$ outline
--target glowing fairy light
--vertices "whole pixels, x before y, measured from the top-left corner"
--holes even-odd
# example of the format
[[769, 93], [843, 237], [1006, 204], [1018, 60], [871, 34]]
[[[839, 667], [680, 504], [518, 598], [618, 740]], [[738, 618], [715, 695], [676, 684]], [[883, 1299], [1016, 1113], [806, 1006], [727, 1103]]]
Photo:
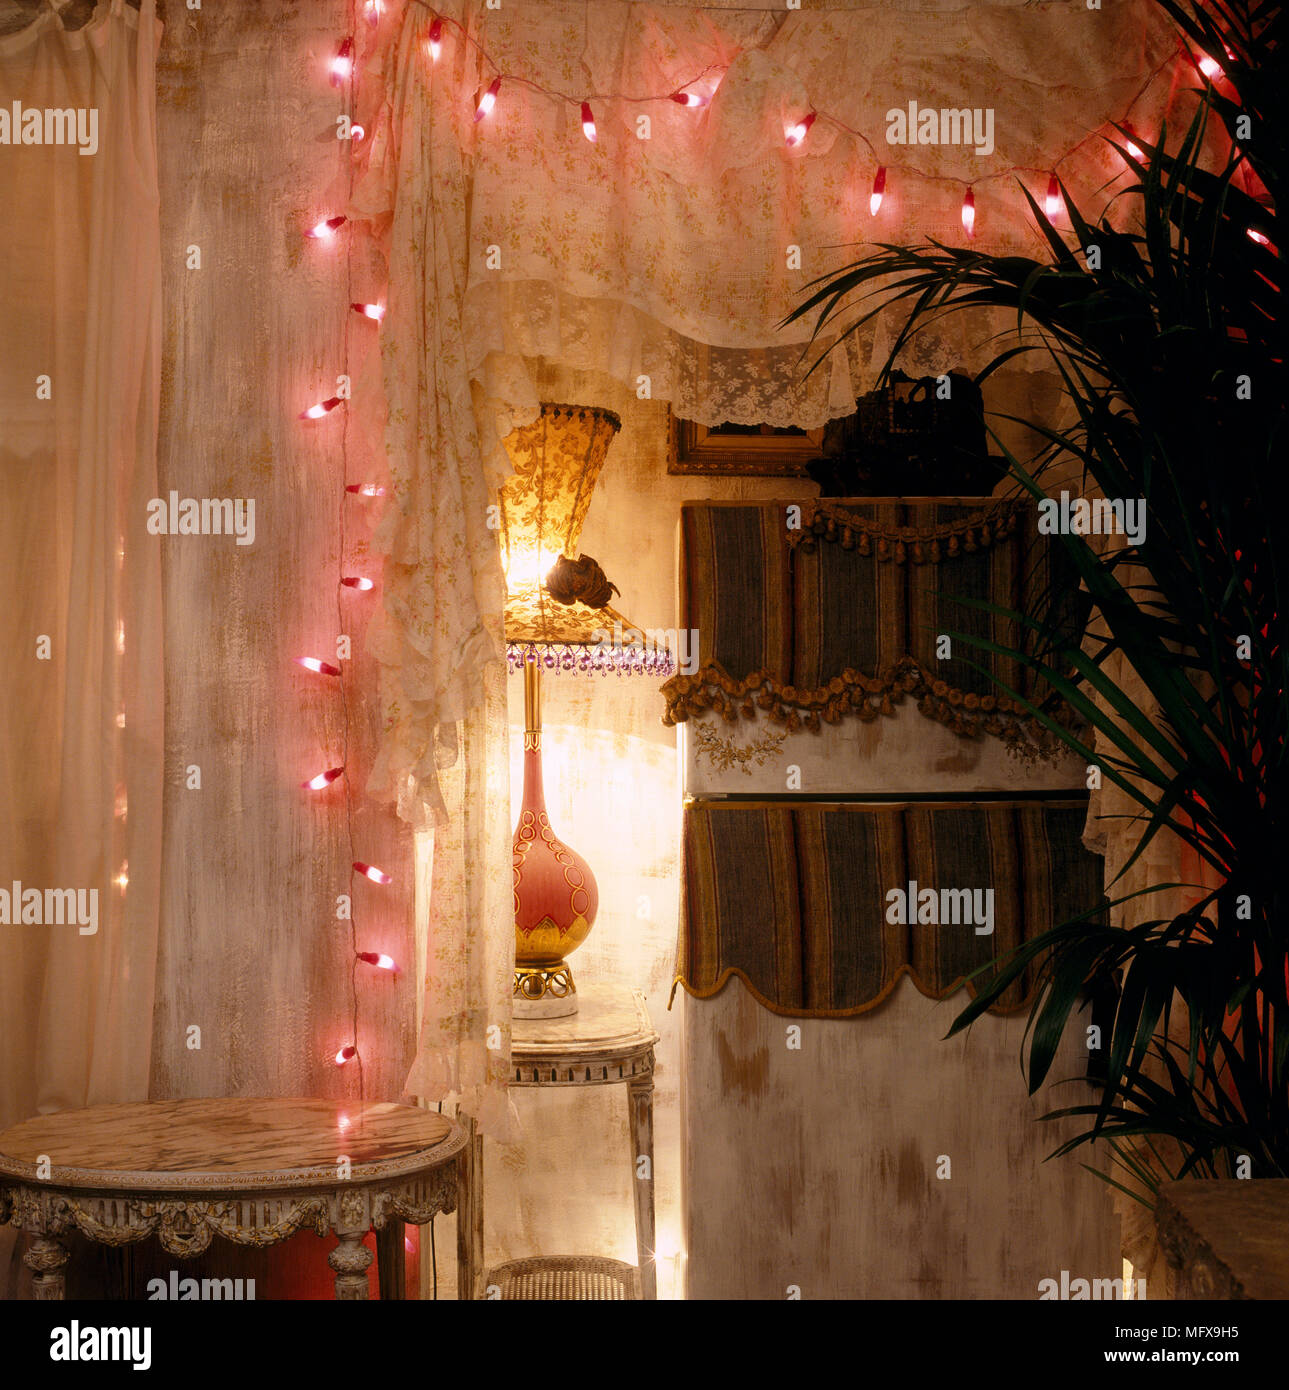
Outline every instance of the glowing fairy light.
[[883, 201], [886, 185], [886, 169], [884, 166], [877, 168], [869, 201], [870, 216], [876, 216]]
[[333, 86], [338, 87], [352, 75], [353, 65], [352, 53], [353, 45], [351, 38], [345, 38], [340, 44], [330, 63], [331, 82]]
[[313, 790], [322, 790], [343, 775], [344, 767], [334, 767], [320, 773], [314, 777], [303, 782], [302, 786], [306, 789]]
[[969, 187], [965, 193], [961, 211], [961, 221], [968, 238], [974, 238], [975, 232], [975, 206], [974, 191]]
[[341, 668], [320, 658], [312, 657], [298, 657], [294, 659], [298, 665], [312, 672], [329, 676], [337, 677], [342, 674]]
[[332, 238], [338, 228], [346, 222], [347, 218], [343, 215], [338, 215], [322, 220], [315, 224], [304, 233], [306, 237], [319, 240], [328, 240]]
[[475, 110], [474, 121], [479, 122], [489, 115], [495, 106], [501, 83], [501, 77], [497, 76], [480, 98]]
[[788, 128], [785, 133], [785, 142], [788, 147], [794, 147], [802, 143], [817, 118], [817, 112], [811, 111], [804, 118]]

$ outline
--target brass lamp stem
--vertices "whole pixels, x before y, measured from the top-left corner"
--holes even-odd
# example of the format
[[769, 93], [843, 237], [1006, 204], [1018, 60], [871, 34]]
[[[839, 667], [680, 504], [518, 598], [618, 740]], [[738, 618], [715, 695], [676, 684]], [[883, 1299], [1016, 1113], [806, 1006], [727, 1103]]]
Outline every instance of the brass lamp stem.
[[525, 748], [539, 749], [541, 728], [541, 674], [539, 661], [533, 660], [524, 662], [525, 743]]

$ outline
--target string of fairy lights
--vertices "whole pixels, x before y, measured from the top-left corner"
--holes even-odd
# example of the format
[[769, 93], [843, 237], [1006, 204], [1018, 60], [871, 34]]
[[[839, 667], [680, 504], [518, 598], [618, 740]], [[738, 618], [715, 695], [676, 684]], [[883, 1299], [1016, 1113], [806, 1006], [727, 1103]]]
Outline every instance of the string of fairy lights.
[[[959, 216], [968, 239], [975, 236], [977, 187], [995, 180], [1029, 173], [1047, 177], [1043, 209], [1050, 221], [1063, 213], [1060, 169], [1086, 145], [1113, 130], [1123, 138], [1122, 150], [1138, 165], [1147, 157], [1132, 119], [1134, 109], [1160, 77], [1171, 70], [1178, 56], [1206, 82], [1220, 83], [1225, 79], [1221, 67], [1211, 56], [1194, 53], [1180, 42], [1177, 54], [1170, 53], [1146, 77], [1128, 103], [1121, 119], [1088, 132], [1046, 168], [1018, 165], [999, 167], [970, 179], [947, 175], [927, 175], [914, 165], [883, 158], [871, 137], [831, 112], [810, 105], [784, 126], [784, 148], [802, 147], [816, 123], [822, 121], [865, 147], [874, 167], [869, 198], [869, 216], [876, 219], [892, 187], [891, 173], [910, 173], [922, 181], [956, 185], [964, 191]], [[437, 13], [426, 0], [408, 0], [427, 11], [428, 25], [423, 46], [432, 64], [439, 62], [447, 35], [475, 50], [492, 77], [473, 94], [475, 123], [484, 122], [496, 108], [506, 88], [518, 86], [578, 109], [582, 134], [589, 143], [597, 144], [601, 135], [595, 118], [595, 107], [673, 102], [698, 113], [709, 106], [729, 64], [711, 64], [673, 89], [645, 94], [614, 92], [569, 92], [547, 87], [524, 74], [502, 68], [490, 52], [455, 19]], [[365, 8], [370, 23], [377, 24], [384, 10], [383, 0], [371, 0]], [[345, 61], [348, 40], [342, 42], [333, 63]]]
[[[348, 917], [352, 963], [350, 975], [350, 1036], [333, 1055], [336, 1066], [357, 1065], [360, 1101], [364, 1091], [363, 1060], [359, 1045], [358, 973], [364, 968], [394, 972], [398, 964], [385, 953], [360, 949], [356, 887], [359, 877], [382, 887], [392, 883], [392, 877], [377, 866], [356, 857], [354, 821], [354, 789], [349, 772], [351, 729], [349, 690], [339, 653], [336, 662], [312, 655], [294, 658], [303, 669], [336, 682], [341, 704], [342, 745], [340, 762], [303, 781], [303, 789], [320, 794], [342, 779], [350, 863]], [[343, 484], [338, 500], [338, 573], [336, 589], [337, 631], [346, 631], [346, 602], [354, 596], [372, 593], [377, 586], [370, 576], [349, 572], [349, 508], [357, 498], [384, 497], [386, 488], [371, 482], [349, 480], [348, 415], [346, 411], [340, 444]], [[332, 85], [344, 91], [348, 110], [341, 118], [341, 131], [354, 147], [366, 134], [352, 119], [357, 96], [354, 71], [354, 40], [346, 38], [329, 66]], [[343, 389], [300, 412], [300, 420], [315, 421], [324, 418], [349, 399], [350, 327], [354, 320], [346, 318], [343, 347]], [[346, 297], [353, 312], [378, 325], [385, 314], [383, 304], [352, 301], [353, 265], [351, 248], [347, 249], [344, 268]], [[330, 238], [347, 219], [337, 215], [310, 229], [307, 235], [318, 240]], [[378, 0], [363, 5], [363, 14], [372, 25], [378, 24], [385, 8]], [[353, 160], [348, 169], [348, 193], [353, 196]]]
[[[1130, 164], [1141, 165], [1150, 146], [1131, 124], [1132, 112], [1154, 83], [1172, 67], [1178, 55], [1170, 54], [1141, 84], [1120, 119], [1084, 136], [1045, 169], [1012, 165], [970, 179], [924, 174], [913, 165], [883, 161], [870, 137], [829, 112], [812, 106], [796, 114], [783, 130], [785, 151], [803, 146], [817, 122], [825, 122], [865, 147], [874, 167], [868, 202], [869, 218], [877, 219], [892, 187], [892, 175], [906, 173], [926, 181], [953, 184], [963, 189], [960, 217], [967, 238], [975, 237], [978, 188], [992, 180], [1026, 174], [1047, 176], [1043, 212], [1054, 221], [1063, 210], [1060, 170], [1089, 140], [1103, 139], [1111, 128], [1123, 138], [1120, 150]], [[710, 65], [670, 90], [641, 94], [610, 92], [571, 93], [548, 88], [524, 74], [503, 68], [457, 20], [437, 12], [424, 0], [408, 0], [426, 11], [421, 49], [430, 65], [438, 65], [448, 41], [475, 49], [490, 78], [472, 94], [474, 123], [483, 125], [514, 86], [578, 109], [582, 136], [593, 145], [601, 140], [595, 112], [613, 104], [632, 105], [671, 102], [700, 115], [710, 105], [729, 64]], [[380, 867], [356, 858], [353, 819], [353, 788], [348, 772], [351, 728], [348, 689], [342, 664], [310, 655], [295, 660], [308, 671], [338, 683], [343, 731], [341, 763], [318, 772], [301, 785], [310, 792], [321, 793], [342, 779], [350, 855], [351, 1035], [334, 1055], [336, 1066], [356, 1062], [362, 1086], [362, 1060], [358, 1038], [358, 972], [364, 967], [394, 972], [397, 963], [383, 953], [361, 950], [353, 890], [359, 876], [384, 887], [393, 881]], [[340, 442], [345, 490], [340, 494], [337, 620], [344, 631], [346, 595], [372, 593], [376, 583], [366, 575], [347, 573], [348, 509], [357, 498], [381, 498], [386, 488], [373, 482], [349, 480], [348, 413]], [[365, 137], [365, 130], [351, 119], [356, 106], [355, 35], [341, 37], [326, 67], [331, 84], [345, 93], [349, 114], [341, 118], [353, 151]], [[347, 402], [351, 319], [347, 319], [343, 345], [345, 390], [315, 403], [299, 414], [302, 420], [319, 421]], [[1224, 82], [1222, 68], [1211, 56], [1195, 54], [1183, 45], [1179, 57], [1207, 84]], [[303, 235], [319, 243], [332, 240], [348, 220], [346, 214], [333, 214], [311, 225]], [[386, 15], [386, 0], [360, 0], [354, 14], [375, 29]], [[383, 303], [350, 301], [351, 311], [379, 326], [386, 310]], [[352, 293], [352, 244], [345, 261], [346, 300]], [[1251, 228], [1248, 236], [1265, 245], [1268, 238]], [[354, 165], [351, 158], [348, 179], [352, 194]]]
[[[1177, 55], [1170, 54], [1148, 74], [1119, 119], [1085, 135], [1062, 153], [1048, 169], [1015, 164], [996, 168], [970, 179], [944, 174], [928, 175], [912, 165], [880, 157], [877, 146], [867, 134], [828, 111], [812, 107], [801, 112], [784, 128], [784, 148], [792, 149], [803, 146], [816, 122], [823, 121], [864, 146], [875, 165], [868, 202], [870, 218], [876, 218], [893, 187], [892, 173], [908, 173], [925, 182], [956, 185], [963, 190], [960, 217], [967, 238], [975, 238], [978, 187], [991, 181], [1026, 174], [1045, 176], [1044, 212], [1051, 221], [1063, 214], [1060, 169], [1090, 141], [1109, 138], [1105, 132], [1112, 129], [1123, 138], [1122, 150], [1133, 163], [1143, 163], [1149, 145], [1131, 122], [1134, 109], [1158, 79], [1172, 68]], [[438, 64], [448, 34], [476, 51], [493, 76], [473, 94], [474, 122], [483, 123], [493, 112], [507, 87], [524, 87], [551, 100], [578, 108], [582, 135], [591, 144], [599, 143], [600, 133], [595, 114], [596, 106], [673, 102], [698, 113], [709, 107], [728, 64], [712, 64], [674, 89], [647, 94], [612, 92], [572, 93], [549, 88], [520, 73], [502, 69], [489, 52], [456, 20], [433, 12], [423, 0], [409, 0], [427, 10], [428, 21], [423, 48], [431, 63]], [[350, 36], [340, 40], [330, 64], [333, 82], [340, 86], [353, 72], [354, 40]], [[1181, 57], [1205, 82], [1223, 82], [1222, 68], [1208, 55], [1195, 55], [1182, 46]], [[348, 220], [339, 214], [319, 222], [305, 234], [321, 240], [330, 237]], [[385, 12], [384, 0], [367, 0], [362, 9], [370, 24], [377, 25]], [[340, 402], [332, 397], [313, 408], [322, 414]], [[362, 138], [362, 126], [355, 126], [356, 138]]]

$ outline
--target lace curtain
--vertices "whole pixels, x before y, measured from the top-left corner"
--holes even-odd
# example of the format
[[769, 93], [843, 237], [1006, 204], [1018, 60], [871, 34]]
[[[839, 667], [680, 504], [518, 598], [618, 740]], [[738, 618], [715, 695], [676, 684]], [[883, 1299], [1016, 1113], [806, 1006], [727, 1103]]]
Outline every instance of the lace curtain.
[[[498, 67], [549, 91], [591, 96], [598, 140], [583, 139], [579, 103], [555, 100], [523, 82], [504, 80], [493, 112], [470, 133], [471, 198], [464, 324], [474, 369], [509, 403], [531, 407], [535, 391], [521, 358], [540, 356], [607, 373], [670, 403], [676, 415], [710, 425], [727, 420], [813, 427], [850, 410], [889, 350], [893, 319], [872, 322], [807, 378], [804, 372], [831, 340], [807, 348], [811, 323], [780, 327], [808, 281], [860, 255], [860, 240], [964, 242], [961, 207], [964, 180], [1025, 165], [1025, 185], [1040, 198], [1056, 158], [1091, 136], [1059, 169], [1074, 191], [1099, 211], [1124, 168], [1094, 133], [1120, 117], [1176, 44], [1146, 4], [1117, 5], [1097, 14], [1071, 7], [973, 5], [917, 14], [863, 8], [722, 14], [650, 5], [549, 1], [475, 15], [473, 37]], [[920, 106], [992, 110], [995, 151], [982, 157], [967, 145], [888, 145], [886, 112]], [[976, 246], [1033, 255], [1042, 248], [1014, 174], [1001, 172], [976, 185]], [[917, 338], [905, 361], [917, 373], [983, 365], [994, 349], [986, 341], [1007, 322], [955, 316]], [[494, 70], [472, 51], [466, 68], [436, 72], [437, 99], [467, 108]], [[670, 92], [681, 87], [712, 97], [706, 109], [610, 98]], [[785, 127], [812, 109], [823, 112], [798, 148], [785, 149]], [[1135, 119], [1147, 130], [1168, 86], [1163, 78], [1144, 95]], [[877, 219], [869, 217], [868, 199], [878, 164], [888, 167], [887, 190]], [[459, 34], [446, 28], [444, 58], [462, 46]], [[829, 119], [867, 135], [870, 146]]]
[[513, 949], [508, 760], [503, 627], [504, 579], [488, 509], [508, 467], [501, 441], [509, 419], [493, 419], [481, 401], [463, 323], [471, 187], [467, 131], [458, 109], [435, 99], [424, 47], [423, 12], [413, 4], [370, 76], [372, 158], [349, 211], [369, 220], [390, 264], [382, 347], [390, 501], [375, 539], [385, 556], [383, 613], [368, 639], [381, 668], [387, 734], [367, 791], [396, 801], [401, 815], [420, 831], [433, 831], [432, 853], [422, 837], [417, 899], [419, 935], [426, 943], [418, 1052], [405, 1089], [426, 1099], [454, 1099], [492, 1136], [504, 1139], [515, 1133], [516, 1118], [506, 1095]]
[[97, 921], [0, 924], [5, 962], [0, 981], [0, 1127], [38, 1112], [147, 1097], [158, 926], [163, 772], [160, 549], [146, 531], [147, 501], [157, 493], [156, 438], [160, 377], [159, 205], [155, 140], [155, 60], [161, 32], [151, 0], [138, 13], [117, 0], [104, 0], [81, 29], [66, 29], [56, 7], [47, 7], [26, 27], [0, 36], [0, 86], [6, 106], [83, 112], [84, 144], [0, 144], [0, 260], [6, 280], [0, 304], [0, 549], [5, 561], [6, 599], [0, 614], [0, 888], [41, 891], [43, 912], [51, 905], [45, 890], [73, 890]]

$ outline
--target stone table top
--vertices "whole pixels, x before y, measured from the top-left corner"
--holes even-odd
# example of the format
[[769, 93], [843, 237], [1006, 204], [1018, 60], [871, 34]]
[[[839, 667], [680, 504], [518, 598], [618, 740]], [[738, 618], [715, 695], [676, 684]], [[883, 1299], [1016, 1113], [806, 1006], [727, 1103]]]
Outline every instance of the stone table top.
[[[103, 1105], [33, 1117], [0, 1133], [0, 1175], [66, 1189], [166, 1192], [305, 1189], [336, 1186], [338, 1156], [349, 1156], [353, 1184], [416, 1173], [446, 1162], [465, 1145], [465, 1133], [447, 1117], [409, 1106], [386, 1103], [346, 1103], [306, 1099], [219, 1098]], [[50, 1164], [47, 1172], [37, 1170], [43, 1156]]]
[[575, 1053], [614, 1055], [651, 1046], [658, 1041], [640, 991], [623, 986], [593, 983], [578, 985], [579, 1011], [571, 1016], [539, 1019], [515, 1019], [512, 1024], [512, 1055], [528, 1058]]

